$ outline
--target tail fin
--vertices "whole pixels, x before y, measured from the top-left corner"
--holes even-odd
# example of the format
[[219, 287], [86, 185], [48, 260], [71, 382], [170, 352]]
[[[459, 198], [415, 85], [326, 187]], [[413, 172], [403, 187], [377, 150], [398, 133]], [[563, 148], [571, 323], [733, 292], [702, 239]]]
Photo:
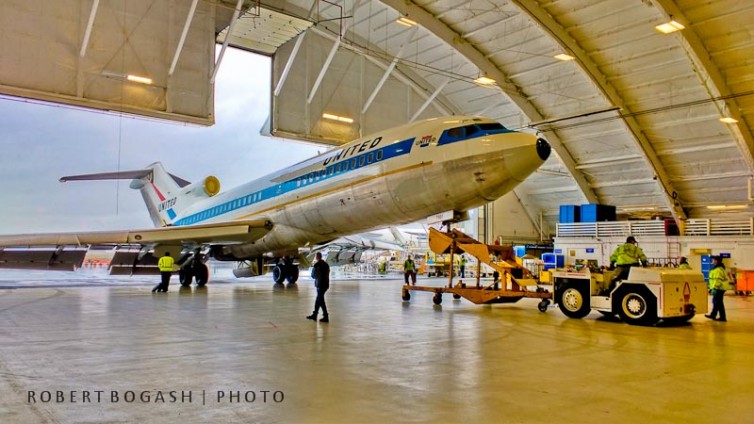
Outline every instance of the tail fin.
[[201, 184], [193, 184], [181, 178], [168, 173], [160, 162], [155, 162], [144, 169], [127, 171], [66, 176], [61, 178], [60, 182], [92, 180], [131, 179], [130, 188], [140, 190], [153, 222], [158, 227], [171, 225], [184, 209], [200, 200], [213, 196], [219, 192], [220, 184], [216, 177], [210, 176], [204, 179]]

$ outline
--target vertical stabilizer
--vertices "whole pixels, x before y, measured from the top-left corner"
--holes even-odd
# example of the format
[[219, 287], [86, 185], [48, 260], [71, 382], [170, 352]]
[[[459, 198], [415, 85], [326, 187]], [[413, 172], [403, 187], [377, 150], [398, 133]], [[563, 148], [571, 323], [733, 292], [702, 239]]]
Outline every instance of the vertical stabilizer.
[[129, 186], [133, 189], [139, 189], [146, 204], [152, 220], [156, 226], [166, 226], [171, 224], [176, 218], [178, 214], [178, 198], [182, 188], [171, 175], [166, 172], [163, 166], [159, 161], [148, 166], [150, 172], [146, 175], [138, 179], [134, 179]]

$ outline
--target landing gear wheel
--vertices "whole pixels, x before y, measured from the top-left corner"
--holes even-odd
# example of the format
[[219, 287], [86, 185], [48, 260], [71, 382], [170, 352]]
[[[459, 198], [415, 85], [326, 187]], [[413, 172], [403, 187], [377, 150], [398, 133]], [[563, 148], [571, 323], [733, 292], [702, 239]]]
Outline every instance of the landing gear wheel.
[[179, 281], [182, 287], [188, 287], [192, 284], [193, 275], [190, 270], [190, 269], [181, 268], [178, 273], [178, 275]]
[[457, 300], [460, 299], [461, 299], [462, 296], [458, 294], [453, 294], [453, 298]]
[[193, 268], [193, 275], [196, 281], [197, 286], [202, 287], [206, 285], [208, 281], [209, 277], [209, 269], [207, 265], [202, 263], [197, 263]]
[[442, 297], [440, 293], [436, 293], [433, 297], [433, 303], [436, 305], [440, 305], [442, 302]]
[[546, 312], [550, 302], [548, 299], [544, 299], [539, 302], [537, 307], [540, 312]]
[[656, 308], [656, 301], [653, 295], [646, 290], [630, 289], [623, 296], [620, 302], [619, 314], [624, 322], [633, 325], [650, 325], [655, 324], [658, 320]]
[[280, 264], [276, 264], [272, 271], [273, 282], [274, 280], [275, 284], [282, 284], [286, 277], [284, 268]]
[[582, 318], [589, 314], [590, 310], [590, 306], [589, 301], [585, 293], [581, 290], [574, 286], [568, 285], [560, 291], [558, 298], [558, 303], [562, 312], [567, 316], [571, 318]]
[[402, 300], [405, 301], [410, 301], [411, 297], [410, 292], [408, 291], [403, 291], [402, 296]]
[[289, 285], [291, 284], [295, 284], [297, 281], [299, 277], [299, 270], [298, 266], [292, 264], [287, 266], [288, 270], [286, 277], [286, 281], [287, 280]]

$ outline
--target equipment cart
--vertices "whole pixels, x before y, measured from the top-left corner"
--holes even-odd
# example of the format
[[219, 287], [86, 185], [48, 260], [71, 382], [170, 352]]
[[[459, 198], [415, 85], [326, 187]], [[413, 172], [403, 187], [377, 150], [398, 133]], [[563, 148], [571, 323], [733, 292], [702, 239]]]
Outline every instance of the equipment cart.
[[[471, 286], [459, 281], [454, 284], [454, 274], [451, 266], [447, 286], [440, 287], [408, 285], [402, 287], [402, 298], [405, 302], [411, 299], [410, 291], [421, 291], [434, 292], [433, 302], [438, 305], [442, 303], [442, 293], [451, 293], [455, 299], [464, 298], [476, 304], [514, 303], [524, 298], [536, 298], [541, 299], [537, 307], [541, 312], [545, 312], [552, 299], [552, 292], [546, 290], [539, 286], [539, 281], [533, 277], [529, 271], [515, 261], [512, 247], [508, 246], [487, 245], [476, 240], [455, 228], [446, 234], [430, 227], [429, 236], [429, 247], [435, 254], [449, 254], [451, 265], [455, 254], [466, 253], [477, 259], [476, 284]], [[493, 282], [485, 286], [480, 285], [480, 271], [481, 263], [485, 263], [495, 270], [496, 275]]]

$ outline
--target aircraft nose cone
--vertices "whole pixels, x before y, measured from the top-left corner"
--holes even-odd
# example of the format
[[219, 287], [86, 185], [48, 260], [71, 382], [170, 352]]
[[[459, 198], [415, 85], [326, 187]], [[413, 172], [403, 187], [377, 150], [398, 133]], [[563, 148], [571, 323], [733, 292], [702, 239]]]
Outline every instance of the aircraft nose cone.
[[539, 156], [543, 161], [547, 159], [549, 156], [551, 152], [551, 147], [547, 141], [541, 138], [537, 140], [536, 147], [537, 152]]

